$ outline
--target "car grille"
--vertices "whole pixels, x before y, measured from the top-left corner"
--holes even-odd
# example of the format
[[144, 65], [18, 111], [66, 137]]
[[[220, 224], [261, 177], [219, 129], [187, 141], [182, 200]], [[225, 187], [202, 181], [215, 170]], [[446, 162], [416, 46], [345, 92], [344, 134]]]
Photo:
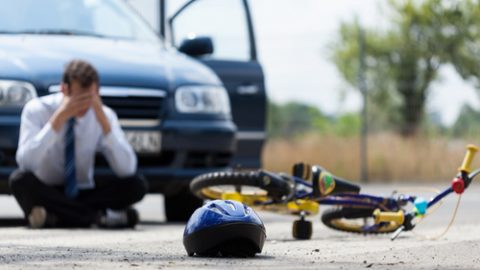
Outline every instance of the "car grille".
[[119, 118], [138, 119], [159, 119], [163, 113], [165, 99], [161, 97], [115, 97], [103, 96], [102, 100], [105, 105], [113, 109], [117, 114]]

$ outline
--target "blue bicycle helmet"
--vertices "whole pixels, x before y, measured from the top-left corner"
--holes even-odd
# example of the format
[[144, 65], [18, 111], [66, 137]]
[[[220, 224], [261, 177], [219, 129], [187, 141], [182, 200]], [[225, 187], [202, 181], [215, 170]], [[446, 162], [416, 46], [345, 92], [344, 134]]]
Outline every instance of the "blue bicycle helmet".
[[225, 200], [215, 200], [209, 202], [195, 211], [190, 218], [186, 226], [184, 233], [183, 242], [188, 255], [209, 256], [244, 257], [252, 257], [257, 253], [261, 253], [266, 236], [264, 224], [253, 210], [249, 207], [237, 201]]

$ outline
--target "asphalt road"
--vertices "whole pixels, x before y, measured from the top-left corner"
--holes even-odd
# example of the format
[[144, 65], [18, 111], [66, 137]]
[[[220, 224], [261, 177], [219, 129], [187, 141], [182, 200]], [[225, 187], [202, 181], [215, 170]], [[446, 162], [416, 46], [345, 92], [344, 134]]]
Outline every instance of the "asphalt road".
[[[199, 258], [186, 256], [182, 243], [183, 224], [164, 224], [161, 196], [149, 196], [141, 203], [137, 205], [143, 220], [136, 230], [33, 230], [18, 226], [12, 226], [11, 219], [21, 217], [20, 210], [12, 198], [5, 196], [0, 197], [0, 269], [183, 269], [187, 268], [206, 269], [244, 268], [255, 269], [459, 269], [480, 269], [480, 189], [480, 185], [475, 184], [463, 197], [455, 224], [445, 237], [438, 240], [429, 240], [407, 232], [394, 242], [390, 241], [388, 235], [366, 236], [332, 231], [321, 224], [318, 216], [314, 217], [314, 234], [312, 240], [296, 241], [291, 238], [291, 223], [296, 217], [278, 215], [264, 212], [259, 212], [267, 229], [267, 241], [261, 254], [251, 259]], [[457, 199], [451, 195], [439, 209], [415, 229], [417, 234], [430, 236], [440, 233], [447, 226]], [[363, 191], [379, 194], [387, 194], [393, 190], [394, 186], [366, 186]]]

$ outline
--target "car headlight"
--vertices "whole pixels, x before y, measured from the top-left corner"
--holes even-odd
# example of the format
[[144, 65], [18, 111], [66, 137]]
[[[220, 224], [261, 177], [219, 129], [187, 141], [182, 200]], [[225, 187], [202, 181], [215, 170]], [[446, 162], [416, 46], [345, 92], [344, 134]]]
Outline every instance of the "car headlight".
[[222, 86], [182, 86], [177, 89], [175, 93], [175, 104], [178, 111], [182, 113], [217, 113], [230, 114], [230, 104], [227, 91]]
[[30, 83], [22, 81], [0, 80], [0, 107], [21, 107], [30, 100], [37, 97], [36, 88]]

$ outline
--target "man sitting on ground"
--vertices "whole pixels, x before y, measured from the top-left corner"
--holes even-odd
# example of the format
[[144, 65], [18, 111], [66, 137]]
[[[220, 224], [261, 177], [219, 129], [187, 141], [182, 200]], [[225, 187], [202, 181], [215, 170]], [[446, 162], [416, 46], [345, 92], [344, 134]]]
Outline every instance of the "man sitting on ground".
[[[137, 157], [125, 137], [114, 111], [103, 105], [99, 93], [99, 75], [93, 66], [83, 60], [74, 60], [67, 64], [61, 86], [61, 92], [34, 99], [26, 104], [22, 112], [19, 143], [16, 157], [19, 168], [10, 176], [10, 188], [32, 228], [57, 227], [88, 227], [95, 225], [102, 227], [134, 227], [138, 222], [138, 213], [130, 206], [142, 199], [147, 191], [146, 182], [136, 175]], [[104, 182], [94, 182], [94, 164], [96, 152], [101, 152], [117, 177]]]

